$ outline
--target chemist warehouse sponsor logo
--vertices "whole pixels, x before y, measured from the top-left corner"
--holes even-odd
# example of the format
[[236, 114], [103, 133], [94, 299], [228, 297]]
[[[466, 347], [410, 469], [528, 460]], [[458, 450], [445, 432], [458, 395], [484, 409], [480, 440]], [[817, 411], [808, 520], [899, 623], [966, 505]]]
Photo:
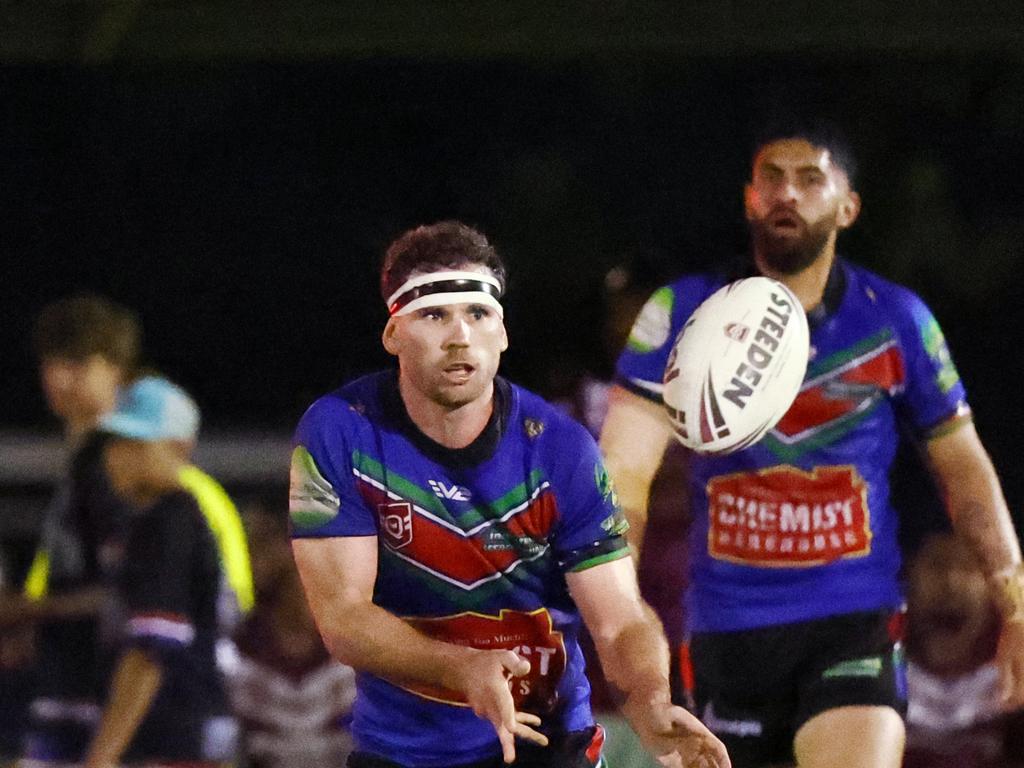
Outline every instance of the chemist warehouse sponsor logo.
[[[429, 637], [443, 642], [485, 650], [511, 650], [531, 663], [527, 675], [510, 679], [509, 686], [516, 709], [541, 714], [552, 711], [558, 700], [557, 688], [566, 668], [567, 656], [562, 632], [554, 629], [552, 616], [546, 607], [529, 612], [502, 608], [497, 616], [471, 612], [441, 617], [409, 617], [405, 619], [410, 625]], [[414, 684], [406, 689], [427, 699], [460, 706], [469, 706], [461, 693], [437, 686]]]
[[864, 556], [870, 552], [870, 515], [866, 499], [866, 484], [853, 465], [816, 468], [810, 472], [787, 466], [716, 477], [708, 482], [709, 516], [708, 546], [710, 555], [717, 559], [762, 567], [804, 567], [822, 564], [843, 558]]

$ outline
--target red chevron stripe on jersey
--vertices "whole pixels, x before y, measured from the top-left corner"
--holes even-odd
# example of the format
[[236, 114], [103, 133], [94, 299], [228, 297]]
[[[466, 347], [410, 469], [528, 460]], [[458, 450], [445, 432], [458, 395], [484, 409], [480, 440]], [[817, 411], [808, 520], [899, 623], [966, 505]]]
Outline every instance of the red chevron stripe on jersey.
[[[547, 483], [542, 484], [527, 501], [497, 518], [487, 520], [466, 530], [420, 506], [380, 487], [378, 483], [363, 475], [357, 475], [360, 492], [368, 505], [378, 510], [381, 526], [381, 541], [398, 557], [450, 584], [468, 590], [500, 577], [521, 563], [536, 559], [548, 551], [547, 536], [557, 518], [557, 503]], [[388, 518], [401, 518], [394, 526], [388, 524]]]
[[820, 429], [856, 412], [866, 409], [880, 396], [898, 390], [905, 382], [905, 368], [902, 356], [894, 341], [889, 340], [881, 346], [807, 382], [793, 404], [776, 427], [775, 432], [791, 439], [804, 437], [806, 433]]

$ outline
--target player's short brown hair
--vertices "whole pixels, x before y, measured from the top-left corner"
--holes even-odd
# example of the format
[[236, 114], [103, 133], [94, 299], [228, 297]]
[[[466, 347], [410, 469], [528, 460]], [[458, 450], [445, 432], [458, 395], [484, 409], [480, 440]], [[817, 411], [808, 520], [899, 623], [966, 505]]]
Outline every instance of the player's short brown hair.
[[136, 314], [126, 308], [94, 294], [79, 294], [52, 302], [43, 308], [37, 316], [32, 335], [33, 348], [39, 359], [58, 357], [82, 360], [97, 354], [126, 371], [132, 371], [138, 364], [141, 341], [141, 327]]
[[433, 224], [420, 226], [405, 232], [392, 242], [386, 250], [381, 271], [381, 294], [385, 301], [415, 273], [424, 273], [473, 265], [487, 267], [505, 290], [507, 275], [505, 265], [494, 247], [481, 232], [459, 221], [447, 220]]

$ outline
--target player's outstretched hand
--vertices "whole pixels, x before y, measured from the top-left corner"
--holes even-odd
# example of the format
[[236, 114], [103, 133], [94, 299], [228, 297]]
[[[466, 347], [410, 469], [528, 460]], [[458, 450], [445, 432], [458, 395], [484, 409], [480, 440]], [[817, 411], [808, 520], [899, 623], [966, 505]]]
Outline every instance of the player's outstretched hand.
[[1004, 707], [1011, 711], [1024, 707], [1024, 617], [1018, 617], [1004, 622], [1000, 636], [996, 660], [999, 666]]
[[731, 763], [724, 745], [693, 715], [685, 709], [666, 701], [654, 700], [639, 703], [629, 700], [624, 707], [626, 713], [648, 751], [666, 768], [731, 768]]
[[515, 759], [515, 737], [522, 738], [542, 746], [547, 746], [548, 737], [530, 727], [541, 725], [540, 717], [524, 712], [516, 712], [509, 681], [514, 677], [522, 677], [530, 672], [530, 663], [511, 650], [483, 650], [467, 649], [468, 653], [465, 662], [456, 670], [452, 670], [453, 677], [450, 687], [463, 693], [468, 703], [478, 716], [491, 722], [499, 737], [505, 763], [512, 763]]

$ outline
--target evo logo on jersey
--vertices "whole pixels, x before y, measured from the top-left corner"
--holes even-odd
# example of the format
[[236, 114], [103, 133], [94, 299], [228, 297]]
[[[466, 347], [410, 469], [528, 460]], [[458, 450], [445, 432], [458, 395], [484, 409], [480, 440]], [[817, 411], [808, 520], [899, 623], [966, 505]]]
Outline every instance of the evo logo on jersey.
[[[566, 653], [562, 631], [554, 631], [551, 615], [545, 607], [531, 612], [502, 609], [498, 616], [468, 612], [438, 618], [406, 617], [408, 623], [431, 638], [454, 644], [487, 650], [496, 649], [512, 650], [530, 662], [530, 671], [524, 677], [512, 678], [509, 682], [516, 709], [542, 714], [552, 711], [557, 701], [557, 688], [566, 667]], [[423, 686], [410, 687], [412, 691], [426, 698], [450, 704], [468, 706], [465, 698], [459, 693], [439, 687]]]
[[436, 496], [443, 499], [458, 501], [470, 501], [471, 497], [470, 491], [464, 487], [456, 484], [449, 486], [442, 481], [432, 480], [428, 481], [430, 487]]
[[762, 567], [804, 567], [823, 564], [842, 558], [865, 556], [870, 552], [871, 532], [865, 482], [853, 465], [819, 467], [809, 472], [788, 465], [753, 472], [744, 472], [712, 478], [707, 485], [709, 525], [708, 538], [709, 555], [717, 559]]

